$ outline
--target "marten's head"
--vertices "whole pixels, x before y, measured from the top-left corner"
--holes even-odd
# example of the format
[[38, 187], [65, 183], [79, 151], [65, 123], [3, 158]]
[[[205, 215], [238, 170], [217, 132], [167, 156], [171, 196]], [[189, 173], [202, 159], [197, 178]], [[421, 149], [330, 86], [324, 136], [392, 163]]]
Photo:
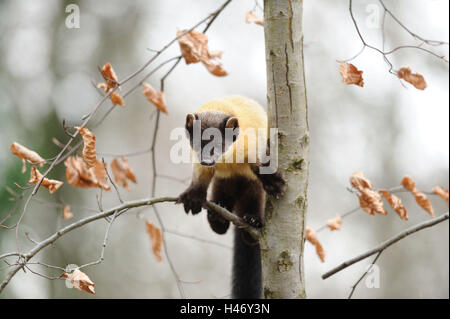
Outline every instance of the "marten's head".
[[191, 114], [186, 115], [186, 122], [185, 126], [192, 150], [197, 154], [198, 159], [202, 165], [208, 166], [212, 166], [216, 164], [222, 156], [236, 140], [239, 133], [239, 122], [237, 117], [220, 112], [210, 111]]

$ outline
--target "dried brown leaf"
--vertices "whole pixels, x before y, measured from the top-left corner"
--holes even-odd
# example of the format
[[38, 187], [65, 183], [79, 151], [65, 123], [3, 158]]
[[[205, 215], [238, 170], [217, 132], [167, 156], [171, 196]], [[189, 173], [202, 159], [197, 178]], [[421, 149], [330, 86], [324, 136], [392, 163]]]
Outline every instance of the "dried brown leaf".
[[373, 187], [372, 183], [366, 178], [362, 172], [356, 172], [355, 174], [354, 172], [350, 178], [350, 182], [352, 186], [360, 191], [361, 191], [364, 189], [372, 189]]
[[218, 59], [222, 58], [223, 51], [208, 51], [208, 58], [211, 59]]
[[125, 157], [122, 157], [123, 167], [124, 168], [126, 177], [134, 183], [135, 183], [136, 185], [137, 181], [136, 177], [129, 164]]
[[449, 191], [448, 189], [444, 189], [439, 186], [435, 185], [437, 186], [432, 187], [434, 188], [432, 189], [434, 193], [447, 202], [448, 205], [449, 201]]
[[110, 94], [110, 98], [113, 105], [119, 105], [123, 107], [124, 105], [125, 107], [125, 102], [122, 96], [119, 94], [115, 92], [113, 92]]
[[113, 173], [116, 183], [128, 190], [130, 189], [129, 185], [128, 180], [130, 180], [135, 183], [136, 183], [136, 178], [130, 167], [128, 163], [124, 157], [121, 158], [125, 161], [123, 166], [115, 157], [111, 163], [111, 169]]
[[409, 176], [405, 176], [402, 180], [401, 183], [405, 189], [411, 192], [413, 192], [415, 188], [415, 183], [413, 179]]
[[106, 84], [106, 83], [101, 82], [96, 84], [97, 88], [101, 89], [105, 92], [103, 93], [106, 93], [108, 92], [108, 88]]
[[93, 133], [88, 129], [84, 127], [83, 128], [79, 127], [75, 127], [80, 133], [83, 139], [84, 145], [82, 155], [83, 153], [83, 158], [88, 168], [94, 167], [96, 165], [97, 161], [95, 149], [95, 145], [96, 139]]
[[149, 235], [152, 245], [152, 250], [158, 262], [162, 261], [162, 254], [161, 256], [162, 250], [162, 242], [163, 240], [161, 230], [157, 227], [153, 225], [150, 221], [146, 221], [146, 228], [147, 232]]
[[400, 217], [401, 219], [406, 221], [408, 220], [407, 211], [402, 202], [401, 199], [387, 191], [388, 190], [380, 190], [379, 192], [383, 195], [390, 205], [394, 210]]
[[77, 269], [75, 269], [72, 273], [68, 274], [69, 273], [64, 273], [60, 276], [66, 278], [67, 278], [74, 288], [83, 291], [93, 294], [95, 294], [95, 290], [94, 287], [95, 285], [86, 274], [81, 271]]
[[[44, 187], [48, 189], [50, 194], [52, 194], [62, 186], [63, 182], [46, 178], [44, 178], [41, 184]], [[43, 176], [35, 166], [31, 166], [31, 174], [30, 179], [28, 183], [31, 184], [37, 184], [42, 177]]]
[[202, 62], [211, 74], [221, 77], [219, 76], [225, 76], [229, 74], [222, 68], [220, 64], [215, 63], [210, 60], [206, 60], [208, 61], [202, 61]]
[[111, 89], [116, 88], [118, 85], [118, 79], [116, 75], [114, 70], [109, 62], [107, 62], [102, 68], [100, 71], [103, 77], [106, 82], [106, 87], [108, 88], [104, 91], [107, 92]]
[[248, 23], [254, 23], [258, 25], [264, 26], [264, 18], [262, 17], [257, 17], [252, 11], [248, 11], [246, 14], [245, 18], [245, 22]]
[[427, 84], [424, 78], [421, 74], [417, 73], [412, 73], [410, 68], [408, 67], [402, 67], [397, 73], [398, 77], [408, 82], [413, 85], [416, 89], [423, 90], [427, 87]]
[[351, 64], [344, 62], [340, 62], [340, 66], [339, 70], [342, 77], [342, 82], [348, 85], [353, 84], [363, 87], [364, 85], [364, 81], [362, 76], [363, 72], [363, 71], [358, 70], [353, 64]]
[[130, 189], [126, 175], [123, 167], [117, 159], [116, 158], [111, 162], [110, 166], [115, 179], [115, 182], [119, 185], [128, 190]]
[[362, 190], [360, 195], [358, 195], [360, 202], [360, 207], [365, 211], [371, 215], [374, 215], [374, 211], [382, 215], [386, 215], [387, 213], [384, 208], [384, 207], [381, 196], [378, 192], [371, 190], [367, 188]]
[[166, 114], [168, 114], [166, 106], [165, 97], [163, 92], [157, 91], [149, 84], [147, 83], [143, 83], [143, 94], [147, 99], [147, 100], [153, 104], [161, 111]]
[[423, 193], [415, 187], [415, 183], [413, 179], [409, 176], [405, 176], [402, 180], [401, 183], [405, 189], [406, 189], [412, 193], [415, 199], [417, 204], [430, 214], [432, 217], [436, 217], [435, 216], [434, 210], [431, 203], [425, 194]]
[[342, 226], [342, 219], [339, 215], [332, 219], [329, 219], [326, 224], [330, 229], [332, 231], [336, 230], [340, 230]]
[[372, 183], [366, 178], [362, 172], [357, 172], [352, 174], [350, 178], [350, 182], [352, 186], [358, 190], [360, 194], [358, 194], [359, 199], [360, 203], [360, 207], [365, 211], [371, 215], [374, 215], [376, 212], [385, 216], [387, 213], [384, 208], [381, 196], [378, 192], [374, 191]]
[[64, 163], [66, 167], [66, 178], [69, 183], [74, 186], [78, 187], [87, 188], [91, 188], [95, 187], [103, 189], [109, 191], [110, 187], [107, 183], [107, 177], [105, 168], [102, 162], [97, 159], [94, 167], [88, 168], [85, 162], [82, 158], [75, 156], [69, 156]]
[[194, 31], [191, 31], [183, 35], [182, 34], [186, 32], [186, 30], [182, 30], [177, 32], [177, 37], [182, 36], [178, 40], [180, 47], [181, 53], [185, 60], [186, 64], [196, 63], [201, 61], [208, 57], [208, 48], [207, 50], [208, 39], [206, 35], [202, 33]]
[[306, 227], [306, 240], [308, 241], [315, 246], [316, 252], [322, 263], [323, 262], [325, 261], [326, 253], [326, 252], [320, 243], [318, 239], [317, 234], [312, 228], [308, 227]]
[[[34, 165], [37, 165], [42, 166], [45, 162], [45, 160], [37, 153], [27, 148], [16, 142], [15, 142], [11, 144], [10, 148], [13, 154], [17, 156], [23, 160], [25, 160]], [[22, 173], [24, 172], [22, 167]]]
[[434, 209], [433, 208], [431, 203], [425, 194], [416, 189], [413, 193], [413, 194], [418, 205], [421, 207], [431, 215], [431, 217], [435, 217]]
[[71, 219], [73, 217], [73, 213], [70, 210], [70, 206], [68, 205], [64, 205], [63, 208], [63, 218], [64, 220]]
[[194, 31], [187, 32], [186, 34], [182, 35], [187, 30], [182, 30], [177, 32], [178, 40], [180, 47], [181, 52], [187, 64], [202, 62], [211, 74], [218, 76], [226, 76], [227, 72], [223, 69], [219, 63], [213, 60], [221, 57], [222, 53], [221, 51], [209, 51], [208, 46], [208, 39], [206, 35], [202, 33]]

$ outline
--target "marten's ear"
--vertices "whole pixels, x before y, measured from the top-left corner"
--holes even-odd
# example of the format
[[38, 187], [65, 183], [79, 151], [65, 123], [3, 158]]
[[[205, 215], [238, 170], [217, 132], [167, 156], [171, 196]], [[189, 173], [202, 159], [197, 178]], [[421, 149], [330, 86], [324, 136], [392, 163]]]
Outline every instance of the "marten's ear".
[[239, 127], [239, 123], [237, 118], [235, 117], [230, 117], [227, 121], [225, 127], [225, 128], [229, 128], [234, 129]]
[[186, 122], [185, 127], [188, 131], [192, 131], [194, 121], [196, 118], [194, 114], [190, 113], [188, 114], [187, 114], [186, 118]]

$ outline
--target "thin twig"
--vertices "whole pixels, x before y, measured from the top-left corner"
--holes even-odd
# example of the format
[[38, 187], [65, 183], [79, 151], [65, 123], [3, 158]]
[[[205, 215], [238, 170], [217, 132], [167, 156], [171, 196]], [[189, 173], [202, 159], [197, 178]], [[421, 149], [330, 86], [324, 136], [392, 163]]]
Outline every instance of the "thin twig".
[[418, 224], [400, 233], [389, 239], [372, 249], [348, 260], [338, 266], [334, 268], [322, 275], [322, 279], [326, 279], [340, 271], [366, 258], [379, 252], [383, 251], [387, 248], [400, 240], [405, 238], [410, 235], [416, 232], [426, 228], [431, 227], [444, 221], [450, 218], [448, 212], [440, 216], [424, 222]]
[[[163, 242], [163, 246], [169, 265], [171, 269], [177, 285], [180, 294], [182, 298], [185, 298], [185, 295], [182, 283], [177, 272], [169, 254], [167, 244], [165, 238], [165, 227], [162, 219], [157, 209], [153, 206], [153, 210], [157, 218], [161, 228], [162, 232]], [[159, 126], [160, 116], [161, 112], [157, 109], [152, 141], [150, 149], [151, 153], [152, 169], [152, 173], [151, 194], [154, 198], [156, 191], [156, 184], [157, 174], [156, 165], [155, 150]], [[210, 19], [206, 26], [203, 30], [203, 34], [207, 31], [218, 16], [232, 0], [227, 0], [219, 9], [209, 16]], [[160, 80], [160, 91], [164, 92], [165, 87], [164, 85], [167, 78], [173, 71], [177, 66], [181, 60], [183, 56], [179, 56], [176, 61], [172, 66]]]
[[[60, 230], [37, 245], [26, 254], [22, 254], [19, 244], [19, 226], [26, 212], [32, 197], [36, 194], [43, 180], [53, 169], [53, 168], [78, 149], [83, 144], [80, 140], [75, 146], [71, 146], [72, 143], [79, 134], [79, 129], [72, 134], [67, 132], [64, 122], [64, 130], [71, 137], [64, 146], [60, 145], [62, 149], [53, 159], [46, 171], [42, 175], [41, 179], [34, 185], [31, 193], [27, 198], [21, 213], [17, 222], [12, 228], [16, 227], [16, 241], [17, 253], [14, 255], [8, 254], [8, 256], [17, 256], [20, 258], [8, 274], [0, 286], [0, 293], [15, 274], [21, 269], [28, 268], [27, 264], [30, 259], [41, 250], [54, 242], [63, 235], [90, 222], [103, 218], [107, 218], [111, 215], [135, 207], [152, 205], [157, 202], [166, 201], [175, 201], [177, 198], [166, 198], [152, 199], [142, 202], [132, 202], [124, 203], [120, 206], [97, 214], [78, 221]], [[137, 70], [117, 83], [118, 85], [103, 96], [90, 113], [83, 118], [80, 127], [82, 128], [86, 126], [97, 112], [102, 104], [107, 100], [114, 91], [135, 77], [143, 71], [170, 46], [180, 38], [200, 25], [206, 22], [208, 23], [202, 32], [206, 32], [221, 12], [232, 0], [226, 0], [221, 7], [196, 24], [190, 29], [186, 30], [170, 41], [141, 67]], [[182, 56], [177, 56], [162, 63], [157, 67], [141, 79], [139, 83], [124, 94], [124, 97], [130, 93], [161, 67], [170, 61], [177, 60], [174, 64], [161, 80], [162, 85], [167, 77], [181, 61]], [[115, 107], [114, 104], [94, 126], [100, 125]], [[152, 145], [152, 152], [154, 157], [154, 149], [157, 129], [156, 127], [154, 138]], [[159, 123], [159, 112], [156, 112], [157, 117], [156, 122]], [[223, 215], [223, 211], [218, 213]], [[154, 194], [154, 186], [152, 192]], [[114, 218], [110, 222], [110, 226]], [[167, 246], [166, 251], [167, 256]]]
[[443, 45], [448, 45], [448, 43], [443, 41], [439, 41], [429, 40], [423, 38], [412, 32], [403, 24], [398, 20], [392, 12], [387, 9], [382, 0], [379, 0], [384, 9], [384, 13], [382, 23], [383, 31], [382, 29], [383, 49], [381, 50], [374, 46], [367, 43], [362, 34], [360, 30], [357, 22], [354, 15], [353, 10], [353, 0], [349, 0], [349, 10], [350, 16], [356, 31], [363, 45], [362, 49], [354, 56], [351, 58], [344, 61], [347, 62], [352, 60], [359, 56], [363, 52], [366, 47], [377, 52], [382, 55], [384, 60], [389, 67], [389, 72], [394, 75], [398, 76], [391, 61], [389, 60], [388, 56], [400, 50], [407, 49], [414, 49], [419, 50], [436, 57], [442, 60], [448, 64], [448, 60], [443, 56], [441, 56], [430, 50], [422, 47], [419, 45], [402, 45], [398, 46], [391, 50], [385, 52], [384, 45], [385, 41], [384, 36], [384, 25], [386, 12], [405, 30], [413, 37], [422, 41], [422, 45], [424, 43], [429, 44], [434, 46]]
[[[388, 191], [388, 192], [393, 194], [397, 193], [410, 192], [407, 190], [402, 186], [396, 186], [386, 190]], [[358, 206], [349, 211], [346, 212], [341, 215], [342, 220], [352, 215], [360, 210], [361, 208], [362, 207]], [[317, 233], [322, 231], [329, 227], [325, 224], [316, 229]], [[437, 196], [434, 192], [430, 191], [422, 191], [423, 194]], [[347, 188], [350, 192], [354, 193], [353, 189]]]
[[432, 46], [450, 45], [448, 44], [450, 43], [443, 41], [429, 40], [422, 37], [415, 33], [414, 33], [401, 22], [386, 6], [383, 1], [384, 0], [379, 0], [379, 1], [383, 8], [385, 13], [389, 14], [397, 23], [399, 25], [413, 37], [418, 40], [422, 41], [422, 42]]
[[370, 271], [373, 267], [383, 251], [380, 251], [376, 256], [365, 272], [362, 275], [351, 288], [352, 288], [350, 293], [348, 297], [348, 299], [351, 299], [355, 290], [358, 285], [362, 280]]
[[[89, 114], [83, 121], [79, 128], [84, 128], [96, 113], [100, 107], [110, 96], [114, 92], [120, 87], [138, 75], [143, 71], [168, 48], [178, 40], [178, 39], [205, 22], [208, 21], [207, 25], [204, 31], [206, 31], [212, 23], [222, 11], [232, 0], [227, 0], [220, 8], [203, 19], [191, 28], [180, 34], [170, 41], [141, 67], [118, 83], [118, 86], [109, 91], [97, 104]], [[61, 150], [36, 184], [27, 199], [17, 222], [12, 228], [16, 227], [16, 246], [18, 251], [20, 251], [19, 238], [19, 226], [26, 212], [32, 197], [36, 194], [43, 180], [55, 166], [61, 162], [64, 154], [79, 133], [79, 129], [69, 136], [71, 136], [69, 140]], [[77, 148], [81, 146], [83, 142], [79, 142], [76, 147], [71, 148], [68, 153], [74, 152]]]
[[[179, 199], [176, 197], [157, 197], [125, 202], [117, 206], [96, 214], [77, 221], [61, 229], [41, 242], [25, 254], [18, 252], [14, 252], [0, 255], [0, 259], [3, 258], [13, 256], [21, 256], [21, 262], [14, 266], [0, 285], [0, 293], [19, 270], [25, 266], [31, 258], [32, 258], [43, 249], [57, 241], [61, 237], [70, 232], [94, 221], [113, 215], [117, 212], [122, 212], [122, 211], [138, 207], [147, 206], [151, 206], [157, 203], [168, 202], [175, 202]], [[210, 202], [206, 202], [206, 207], [211, 210], [217, 213], [224, 218], [247, 230], [251, 234], [259, 234], [259, 230], [250, 226], [238, 217], [224, 208]]]
[[113, 186], [115, 190], [120, 202], [123, 203], [125, 203], [124, 202], [120, 194], [120, 192], [114, 181], [111, 177], [108, 171], [107, 166], [104, 160], [104, 158], [102, 158], [102, 160], [106, 174], [109, 180]]
[[216, 246], [225, 248], [229, 249], [233, 248], [231, 246], [214, 241], [206, 239], [201, 238], [196, 236], [184, 234], [175, 230], [173, 230], [165, 229], [165, 232], [171, 234], [185, 238], [188, 238], [200, 242], [213, 245], [217, 245]]
[[[109, 235], [110, 229], [114, 221], [118, 215], [122, 212], [116, 211], [109, 222], [107, 226], [102, 247], [100, 256], [98, 260], [79, 266], [78, 269], [80, 269], [94, 265], [100, 264], [104, 259], [104, 254], [108, 239]], [[126, 209], [122, 211], [126, 211], [128, 209]]]

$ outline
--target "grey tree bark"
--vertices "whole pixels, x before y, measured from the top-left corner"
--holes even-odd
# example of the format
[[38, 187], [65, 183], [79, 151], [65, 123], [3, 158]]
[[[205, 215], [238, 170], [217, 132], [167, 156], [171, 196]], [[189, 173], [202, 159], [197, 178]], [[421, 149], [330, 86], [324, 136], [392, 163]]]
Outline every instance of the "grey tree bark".
[[280, 199], [269, 198], [267, 203], [266, 212], [266, 224], [260, 240], [262, 257], [263, 283], [263, 298], [306, 298], [305, 288], [303, 258], [303, 252], [305, 233], [305, 220], [307, 208], [307, 196], [309, 153], [309, 132], [307, 116], [307, 104], [305, 84], [303, 55], [302, 12], [302, 0], [264, 0], [265, 36], [267, 75], [267, 91], [269, 126], [278, 128], [278, 160], [279, 170], [287, 181], [287, 191]]

